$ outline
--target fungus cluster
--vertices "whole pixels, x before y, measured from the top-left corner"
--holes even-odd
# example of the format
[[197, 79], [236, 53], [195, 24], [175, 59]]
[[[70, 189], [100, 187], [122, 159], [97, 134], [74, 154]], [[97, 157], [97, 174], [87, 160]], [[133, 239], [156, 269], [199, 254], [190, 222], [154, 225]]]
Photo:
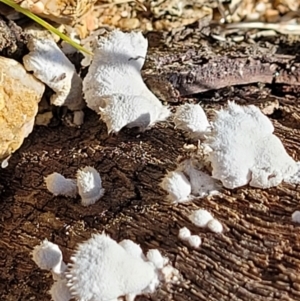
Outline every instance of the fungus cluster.
[[145, 257], [140, 246], [129, 240], [124, 240], [118, 244], [118, 243], [108, 236], [104, 234], [96, 234], [86, 241], [78, 245], [68, 265], [63, 262], [62, 254], [58, 246], [46, 240], [39, 245], [35, 247], [32, 253], [32, 258], [39, 268], [51, 271], [55, 281], [50, 291], [51, 296], [54, 301], [68, 301], [72, 298], [78, 300], [91, 301], [98, 300], [109, 301], [116, 300], [120, 297], [125, 297], [127, 301], [133, 301], [137, 295], [149, 293], [153, 293], [161, 281], [168, 281], [177, 275], [177, 271], [168, 264], [168, 260], [161, 255], [159, 251], [155, 249], [149, 250]]
[[[199, 156], [194, 156], [180, 164], [176, 170], [167, 174], [160, 185], [168, 192], [169, 198], [172, 202], [182, 202], [192, 200], [190, 195], [202, 197], [217, 193], [219, 188], [215, 180], [221, 181], [223, 186], [230, 189], [237, 188], [248, 184], [253, 187], [266, 188], [276, 186], [283, 181], [295, 184], [300, 182], [299, 171], [299, 163], [295, 162], [292, 157], [288, 155], [280, 139], [273, 134], [274, 128], [270, 120], [254, 105], [242, 106], [229, 102], [227, 107], [217, 112], [214, 120], [209, 124], [203, 110], [199, 110], [199, 105], [184, 105], [178, 108], [174, 118], [175, 126], [185, 130], [189, 134], [201, 140], [202, 146], [209, 150], [205, 158], [199, 160]], [[201, 170], [201, 165], [207, 167], [205, 172]], [[206, 170], [211, 170], [211, 176]]]
[[214, 195], [219, 193], [220, 185], [209, 175], [195, 166], [194, 161], [195, 160], [189, 159], [180, 163], [178, 167], [175, 171], [168, 172], [163, 179], [160, 185], [164, 190], [168, 192], [168, 200], [172, 203], [181, 203], [191, 201], [194, 197], [198, 197], [202, 198], [210, 195]]
[[77, 194], [79, 194], [81, 198], [81, 204], [84, 206], [88, 206], [93, 204], [97, 201], [103, 196], [105, 191], [102, 187], [102, 181], [100, 176], [96, 169], [89, 166], [87, 166], [82, 169], [77, 170], [76, 179], [67, 179], [62, 175], [56, 172], [49, 175], [45, 178], [45, 182], [48, 190], [56, 196], [61, 195], [69, 197], [76, 197]]
[[202, 241], [199, 235], [192, 235], [189, 229], [185, 227], [184, 227], [179, 230], [178, 238], [182, 240], [182, 241], [186, 241], [190, 246], [194, 248], [198, 248], [201, 245]]
[[211, 231], [215, 233], [222, 233], [223, 231], [223, 227], [221, 223], [211, 215], [211, 213], [204, 209], [198, 209], [200, 210], [193, 211], [189, 216], [190, 221], [197, 226], [203, 228], [207, 228]]

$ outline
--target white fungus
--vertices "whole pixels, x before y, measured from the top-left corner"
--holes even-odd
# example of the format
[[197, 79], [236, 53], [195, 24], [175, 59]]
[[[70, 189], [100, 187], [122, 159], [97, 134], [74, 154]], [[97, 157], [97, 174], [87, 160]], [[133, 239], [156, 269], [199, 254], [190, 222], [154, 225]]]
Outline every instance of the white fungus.
[[97, 201], [103, 196], [105, 191], [102, 187], [102, 182], [101, 178], [99, 174], [95, 169], [95, 168], [88, 166], [87, 166], [82, 169], [77, 170], [77, 182], [78, 192], [81, 197], [81, 204], [84, 206], [88, 206], [93, 204]]
[[35, 246], [32, 252], [32, 258], [33, 260], [37, 265], [40, 269], [51, 271], [54, 279], [59, 279], [62, 273], [65, 271], [66, 267], [65, 263], [63, 261], [62, 253], [58, 246], [58, 245], [51, 243], [46, 239], [39, 245]]
[[74, 197], [77, 195], [77, 191], [76, 180], [72, 179], [68, 179], [66, 178], [62, 175], [58, 173], [55, 172], [45, 177], [45, 181], [47, 189], [55, 196], [59, 195], [63, 195], [69, 197]]
[[221, 223], [216, 219], [214, 219], [210, 220], [207, 224], [207, 228], [211, 231], [215, 233], [222, 233], [223, 231], [223, 227]]
[[145, 128], [154, 124], [155, 122], [162, 121], [168, 118], [170, 114], [169, 108], [165, 107], [147, 87], [143, 81], [140, 71], [144, 63], [147, 51], [148, 43], [140, 32], [136, 32], [124, 33], [118, 30], [113, 30], [108, 37], [101, 37], [94, 52], [94, 58], [88, 73], [83, 82], [83, 90], [85, 99], [88, 107], [99, 113], [107, 125], [109, 133], [113, 132], [118, 133], [124, 126]]
[[225, 187], [231, 189], [245, 185], [249, 183], [252, 187], [267, 188], [277, 185], [286, 179], [288, 180], [297, 170], [297, 164], [286, 152], [280, 140], [273, 134], [274, 128], [269, 119], [256, 107], [252, 105], [248, 106], [240, 106], [230, 101], [227, 108], [217, 112], [217, 116], [212, 125], [212, 131], [206, 142], [213, 150], [209, 155], [209, 160], [211, 163], [213, 177], [220, 180]]
[[178, 235], [179, 239], [183, 240], [187, 240], [187, 237], [188, 239], [191, 235], [191, 233], [189, 229], [185, 227], [184, 227], [179, 230], [179, 234]]
[[133, 241], [128, 239], [125, 239], [120, 242], [119, 241], [119, 245], [123, 247], [126, 251], [126, 252], [134, 257], [145, 259], [145, 257], [141, 248], [138, 244], [134, 243]]
[[59, 280], [55, 281], [51, 287], [49, 292], [53, 301], [69, 301], [72, 297], [72, 296], [67, 285], [67, 283], [66, 279], [57, 279]]
[[209, 221], [210, 221], [214, 218], [213, 217], [211, 214], [211, 213], [204, 209], [198, 209], [200, 210], [193, 211], [189, 216], [190, 221], [194, 224], [199, 227], [206, 227]]
[[285, 179], [286, 182], [292, 184], [296, 185], [300, 184], [300, 162], [296, 162], [297, 168], [297, 169], [296, 173], [290, 176], [289, 178]]
[[174, 118], [175, 127], [185, 131], [192, 135], [194, 137], [201, 138], [209, 129], [210, 125], [207, 119], [205, 112], [199, 104], [183, 104], [177, 108]]
[[126, 127], [130, 128], [137, 127], [144, 131], [158, 121], [165, 120], [169, 115], [169, 109], [165, 107], [154, 106], [152, 102], [150, 102], [142, 96], [131, 95], [117, 94], [113, 94], [102, 98], [104, 102], [104, 107], [100, 109], [102, 120], [107, 124], [108, 133], [118, 133], [122, 128]]
[[185, 202], [190, 200], [191, 186], [190, 182], [184, 174], [183, 172], [179, 171], [172, 171], [167, 174], [164, 178], [160, 186], [166, 191], [168, 192], [168, 200], [174, 203], [178, 203]]
[[57, 45], [56, 42], [51, 39], [31, 39], [27, 45], [30, 51], [30, 53], [24, 56], [23, 61], [25, 67], [27, 71], [32, 71], [37, 78], [51, 88], [55, 93], [50, 99], [52, 104], [58, 106], [66, 106], [71, 110], [81, 110], [84, 106], [84, 102], [82, 98], [82, 80], [77, 74], [74, 66], [68, 59]]
[[191, 236], [186, 239], [186, 240], [190, 246], [194, 248], [198, 248], [201, 245], [202, 241], [200, 237], [201, 236], [195, 235], [191, 235]]
[[221, 187], [220, 186], [215, 179], [214, 180], [211, 176], [204, 172], [198, 169], [193, 165], [193, 161], [191, 159], [189, 160], [185, 160], [181, 165], [184, 172], [189, 178], [189, 179], [191, 186], [191, 192], [194, 196], [198, 196], [201, 198], [205, 197], [209, 195], [214, 195], [218, 194]]
[[157, 269], [162, 269], [164, 267], [164, 263], [165, 263], [164, 259], [160, 252], [156, 249], [151, 249], [147, 252], [146, 256], [149, 261], [152, 262]]
[[112, 239], [104, 234], [98, 234], [81, 244], [79, 244], [75, 253], [71, 259], [72, 263], [68, 267], [66, 274], [69, 288], [73, 298], [86, 301], [103, 300], [115, 300], [120, 297], [125, 296], [130, 300], [134, 300], [134, 296], [144, 293], [144, 291], [153, 292], [159, 283], [158, 276], [153, 264], [131, 255], [122, 247]]
[[142, 252], [140, 246], [130, 240], [126, 239], [118, 243], [105, 234], [96, 234], [90, 239], [78, 245], [71, 259], [71, 263], [66, 266], [62, 260], [62, 253], [58, 246], [45, 240], [40, 245], [35, 247], [32, 253], [33, 259], [40, 268], [52, 271], [53, 277], [55, 281], [50, 290], [53, 301], [68, 301], [72, 299], [88, 301], [102, 300], [113, 301], [117, 301], [121, 297], [125, 297], [125, 301], [133, 301], [137, 295], [149, 293], [153, 293], [161, 281], [170, 282], [178, 278], [178, 271], [168, 264], [168, 259], [162, 256], [159, 251], [155, 249], [151, 250], [147, 253], [147, 259]]
[[293, 222], [300, 223], [300, 211], [295, 211], [292, 215], [292, 220]]

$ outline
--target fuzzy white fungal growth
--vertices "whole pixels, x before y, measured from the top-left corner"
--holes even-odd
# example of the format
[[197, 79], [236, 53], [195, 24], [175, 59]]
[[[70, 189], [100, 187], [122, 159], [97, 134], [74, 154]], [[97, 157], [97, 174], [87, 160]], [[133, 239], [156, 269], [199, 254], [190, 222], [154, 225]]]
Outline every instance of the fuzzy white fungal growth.
[[134, 243], [133, 241], [128, 239], [125, 239], [120, 242], [119, 241], [119, 245], [123, 247], [126, 251], [126, 252], [134, 257], [145, 259], [145, 257], [141, 248], [138, 244]]
[[62, 253], [58, 245], [51, 243], [46, 239], [39, 245], [35, 246], [32, 252], [32, 258], [33, 260], [37, 265], [40, 269], [51, 271], [55, 279], [59, 278], [61, 274], [65, 271], [66, 267], [65, 263], [63, 261]]
[[186, 240], [189, 244], [190, 246], [194, 248], [198, 248], [201, 245], [202, 241], [200, 237], [201, 236], [195, 235], [191, 235], [191, 236], [186, 239]]
[[174, 122], [176, 127], [185, 131], [189, 133], [194, 137], [201, 138], [209, 129], [210, 125], [207, 119], [205, 112], [199, 104], [183, 104], [177, 108], [174, 118]]
[[27, 45], [30, 51], [30, 54], [24, 56], [23, 61], [25, 67], [28, 71], [32, 71], [37, 78], [51, 88], [56, 93], [51, 98], [51, 103], [57, 106], [66, 106], [71, 110], [81, 110], [84, 106], [84, 102], [82, 98], [82, 80], [77, 74], [74, 66], [67, 58], [54, 41], [50, 39], [32, 39]]
[[72, 296], [68, 287], [66, 279], [58, 279], [58, 280], [54, 282], [49, 292], [53, 301], [69, 301], [72, 297]]
[[179, 239], [183, 240], [187, 240], [191, 235], [191, 233], [189, 229], [185, 227], [184, 227], [179, 230], [179, 234], [178, 235]]
[[134, 300], [135, 296], [149, 290], [153, 291], [159, 283], [158, 276], [154, 266], [150, 262], [146, 262], [140, 258], [135, 257], [131, 255], [122, 247], [112, 239], [104, 234], [99, 234], [79, 245], [73, 257], [71, 257], [72, 264], [70, 264], [66, 273], [66, 277], [68, 280], [68, 285], [73, 298], [80, 300], [88, 301], [101, 300], [115, 300], [122, 296], [127, 296], [129, 300]]
[[190, 200], [191, 186], [191, 185], [184, 173], [180, 171], [172, 171], [174, 172], [169, 172], [164, 178], [160, 186], [169, 193], [168, 198], [171, 202], [175, 203], [179, 203], [188, 201]]
[[108, 129], [108, 133], [118, 133], [122, 128], [126, 127], [130, 128], [137, 127], [143, 130], [152, 126], [155, 122], [164, 120], [168, 117], [170, 113], [168, 108], [163, 106], [156, 106], [151, 102], [142, 96], [119, 94], [113, 94], [102, 98], [105, 104], [104, 108], [100, 108], [101, 116], [103, 120], [106, 124]]
[[63, 195], [69, 197], [74, 197], [77, 195], [77, 191], [76, 180], [72, 179], [68, 179], [61, 175], [61, 174], [55, 172], [45, 177], [45, 181], [47, 189], [55, 196], [59, 195]]
[[300, 211], [295, 211], [292, 215], [292, 220], [293, 222], [300, 223]]
[[149, 261], [152, 262], [157, 269], [162, 269], [164, 267], [164, 263], [165, 261], [163, 257], [160, 252], [156, 249], [151, 249], [147, 252], [146, 256]]
[[100, 114], [107, 125], [109, 132], [118, 132], [122, 128], [126, 126], [134, 127], [136, 126], [144, 128], [150, 126], [156, 122], [165, 120], [170, 114], [170, 110], [161, 103], [156, 97], [147, 87], [143, 81], [140, 71], [144, 63], [148, 45], [147, 41], [140, 32], [136, 32], [124, 33], [118, 30], [114, 30], [108, 37], [101, 37], [94, 52], [94, 58], [88, 73], [83, 82], [83, 91], [88, 107]]
[[86, 167], [77, 171], [77, 182], [78, 192], [81, 197], [81, 204], [84, 206], [88, 206], [93, 204], [97, 201], [103, 196], [105, 191], [102, 187], [102, 182], [101, 178], [99, 174], [93, 167], [87, 166]]
[[209, 221], [210, 221], [214, 218], [213, 217], [211, 214], [211, 213], [204, 209], [198, 209], [200, 210], [193, 211], [189, 216], [190, 221], [194, 224], [199, 227], [206, 227]]
[[214, 179], [209, 175], [202, 171], [194, 167], [192, 160], [187, 160], [182, 163], [182, 168], [184, 172], [189, 178], [189, 179], [191, 186], [191, 191], [193, 195], [198, 196], [202, 198], [207, 196], [210, 195], [214, 195], [218, 194], [221, 187], [220, 186], [215, 179]]
[[245, 185], [249, 183], [252, 186], [260, 188], [267, 188], [278, 185], [284, 180], [288, 180], [291, 176], [297, 172], [297, 164], [286, 152], [280, 140], [273, 134], [274, 128], [269, 119], [256, 107], [252, 105], [243, 107], [238, 105], [233, 102], [228, 102], [228, 108], [217, 113], [217, 117], [213, 125], [213, 129], [207, 141], [208, 145], [213, 151], [208, 155], [213, 169], [212, 176], [221, 181], [225, 187], [231, 189]]
[[223, 227], [221, 223], [217, 220], [215, 219], [210, 220], [207, 224], [207, 228], [211, 231], [215, 233], [222, 233], [223, 231]]
[[297, 166], [297, 170], [296, 173], [295, 173], [291, 176], [289, 178], [285, 179], [285, 181], [291, 184], [297, 185], [300, 184], [300, 162], [296, 162]]

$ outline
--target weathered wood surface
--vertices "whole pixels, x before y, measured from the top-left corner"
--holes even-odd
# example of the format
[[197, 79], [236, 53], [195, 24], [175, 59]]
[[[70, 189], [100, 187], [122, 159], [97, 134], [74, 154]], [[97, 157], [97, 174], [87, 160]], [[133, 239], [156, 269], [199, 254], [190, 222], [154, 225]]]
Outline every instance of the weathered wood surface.
[[[232, 191], [224, 190], [222, 195], [203, 199], [196, 199], [191, 203], [174, 206], [165, 202], [165, 194], [157, 187], [166, 171], [175, 169], [177, 156], [184, 154], [183, 145], [188, 142], [180, 131], [175, 131], [171, 122], [156, 126], [143, 134], [132, 130], [124, 130], [117, 136], [107, 136], [105, 126], [94, 113], [87, 111], [85, 123], [81, 129], [71, 128], [59, 123], [48, 127], [37, 127], [17, 153], [12, 158], [8, 167], [0, 172], [0, 297], [2, 301], [51, 300], [47, 292], [52, 282], [50, 274], [39, 270], [30, 258], [31, 249], [45, 238], [61, 246], [67, 263], [76, 244], [90, 237], [91, 233], [105, 231], [118, 241], [127, 238], [134, 239], [145, 251], [152, 247], [157, 248], [168, 257], [182, 275], [181, 283], [162, 287], [153, 295], [140, 297], [136, 300], [217, 301], [286, 300], [295, 301], [300, 299], [300, 227], [291, 222], [291, 213], [299, 208], [300, 188], [292, 185], [283, 184], [276, 188], [265, 190], [242, 188]], [[255, 85], [242, 86], [199, 95], [208, 113], [213, 109], [218, 109], [220, 104], [210, 100], [234, 100], [240, 103], [254, 103], [258, 105], [271, 101], [271, 105], [276, 102], [279, 106], [271, 116], [277, 134], [282, 140], [290, 155], [299, 161], [300, 127], [300, 109], [296, 94], [284, 94], [281, 85], [259, 86]], [[100, 171], [106, 191], [105, 196], [93, 206], [85, 208], [80, 205], [79, 200], [52, 196], [45, 188], [42, 178], [53, 172], [59, 172], [68, 177], [74, 177], [77, 169], [89, 164]], [[210, 211], [221, 221], [225, 228], [224, 234], [219, 235], [194, 227], [187, 218], [189, 211], [202, 207]], [[199, 233], [204, 241], [199, 250], [191, 249], [177, 238], [179, 228], [185, 226], [189, 227], [194, 234]]]

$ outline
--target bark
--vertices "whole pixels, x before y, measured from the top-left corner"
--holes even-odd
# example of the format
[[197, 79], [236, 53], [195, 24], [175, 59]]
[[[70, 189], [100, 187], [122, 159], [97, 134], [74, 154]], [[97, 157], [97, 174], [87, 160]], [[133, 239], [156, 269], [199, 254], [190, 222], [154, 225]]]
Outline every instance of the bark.
[[[118, 136], [107, 136], [105, 126], [93, 112], [86, 110], [85, 124], [80, 128], [73, 128], [53, 122], [49, 127], [36, 126], [34, 131], [10, 160], [9, 166], [0, 172], [0, 297], [2, 301], [51, 300], [47, 293], [52, 282], [51, 274], [38, 269], [29, 256], [32, 248], [46, 238], [62, 247], [65, 262], [68, 262], [76, 244], [89, 238], [92, 233], [105, 231], [118, 241], [129, 238], [140, 244], [143, 249], [158, 248], [182, 274], [178, 283], [160, 287], [154, 295], [138, 297], [137, 300], [218, 301], [284, 300], [295, 301], [300, 299], [300, 278], [298, 274], [300, 267], [300, 227], [291, 222], [291, 214], [299, 208], [300, 189], [296, 186], [284, 184], [272, 189], [262, 190], [245, 187], [231, 191], [224, 189], [221, 195], [202, 199], [196, 199], [189, 203], [175, 206], [167, 202], [165, 193], [158, 186], [165, 172], [175, 169], [177, 157], [186, 155], [182, 146], [189, 142], [181, 131], [175, 130], [171, 122], [158, 125], [143, 133], [124, 129]], [[229, 97], [226, 90], [221, 90], [220, 100], [224, 102], [229, 99], [246, 104], [267, 105], [278, 135], [282, 140], [290, 155], [299, 161], [300, 122], [300, 108], [293, 91], [284, 96], [282, 86], [264, 87], [249, 85], [240, 88], [232, 87]], [[87, 165], [94, 166], [101, 174], [106, 193], [104, 197], [94, 205], [86, 208], [81, 206], [79, 198], [74, 199], [52, 196], [46, 189], [42, 178], [53, 172], [59, 172], [68, 177], [74, 177], [77, 169]], [[225, 229], [223, 234], [214, 234], [191, 224], [187, 217], [190, 211], [204, 207], [221, 221]], [[178, 230], [186, 225], [194, 234], [199, 234], [204, 242], [199, 249], [194, 250], [178, 239]], [[214, 109], [219, 109], [221, 104], [210, 101], [203, 105], [209, 116]], [[213, 100], [209, 95], [204, 93], [199, 100]], [[155, 74], [156, 70], [146, 67], [145, 74]], [[209, 54], [212, 58], [204, 60], [204, 64], [209, 64], [214, 55]], [[240, 61], [232, 58], [232, 63]], [[219, 62], [223, 58], [214, 58]], [[179, 67], [175, 63], [174, 70]]]

